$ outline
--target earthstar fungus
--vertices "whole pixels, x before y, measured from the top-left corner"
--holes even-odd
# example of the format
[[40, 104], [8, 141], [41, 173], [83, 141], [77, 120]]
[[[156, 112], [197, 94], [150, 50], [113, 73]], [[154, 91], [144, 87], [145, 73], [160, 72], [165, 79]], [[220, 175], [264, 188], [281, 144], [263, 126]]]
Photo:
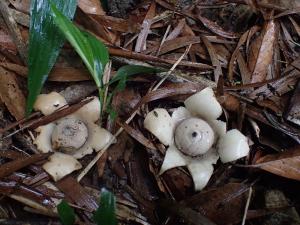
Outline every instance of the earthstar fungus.
[[[38, 150], [43, 153], [54, 152], [49, 158], [50, 161], [44, 164], [43, 167], [53, 178], [56, 181], [82, 167], [79, 161], [77, 160], [92, 152], [101, 150], [113, 137], [113, 135], [105, 129], [100, 127], [96, 122], [99, 120], [100, 114], [100, 100], [96, 97], [92, 97], [92, 101], [91, 101], [75, 112], [54, 122], [48, 124], [44, 126], [40, 126], [36, 130], [38, 134], [35, 141]], [[63, 96], [56, 92], [50, 92], [52, 93], [39, 95], [33, 109], [41, 111], [45, 115], [49, 115], [62, 106], [67, 105], [67, 103]]]
[[154, 135], [162, 143], [168, 147], [163, 163], [161, 167], [160, 174], [172, 168], [186, 165], [194, 181], [195, 190], [201, 190], [206, 186], [214, 170], [213, 166], [220, 158], [223, 163], [231, 162], [248, 155], [249, 151], [249, 146], [246, 137], [240, 131], [233, 129], [227, 132], [226, 123], [216, 119], [222, 115], [222, 108], [216, 98], [212, 89], [208, 87], [186, 99], [184, 103], [185, 107], [176, 108], [171, 117], [165, 108], [157, 108], [149, 112], [146, 116], [144, 122], [144, 127]]

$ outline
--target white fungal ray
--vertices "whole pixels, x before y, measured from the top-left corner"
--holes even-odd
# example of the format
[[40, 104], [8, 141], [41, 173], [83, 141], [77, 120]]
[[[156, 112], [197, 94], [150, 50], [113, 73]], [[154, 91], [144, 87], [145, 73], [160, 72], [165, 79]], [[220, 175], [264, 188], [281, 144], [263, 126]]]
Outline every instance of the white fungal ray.
[[99, 99], [96, 97], [90, 97], [94, 99], [93, 100], [82, 107], [74, 113], [77, 116], [84, 120], [87, 120], [95, 123], [95, 122], [99, 120], [101, 111], [101, 105]]
[[172, 119], [174, 124], [174, 128], [175, 127], [182, 121], [188, 118], [192, 117], [190, 112], [184, 107], [179, 107], [175, 109], [172, 114]]
[[212, 89], [213, 88], [208, 87], [186, 99], [184, 103], [188, 111], [192, 114], [209, 121], [210, 120], [214, 120], [218, 118], [222, 113], [222, 108], [218, 101], [217, 100]]
[[156, 137], [160, 140], [160, 142], [167, 146], [171, 145], [173, 142], [174, 124], [172, 119], [168, 112], [165, 109], [161, 108], [156, 108], [147, 114], [145, 119], [144, 122], [144, 127], [148, 130]]
[[171, 145], [167, 150], [161, 169], [159, 174], [163, 174], [166, 171], [173, 168], [183, 166], [187, 166], [194, 182], [195, 190], [202, 190], [206, 185], [210, 178], [213, 173], [213, 168], [212, 164], [216, 163], [219, 157], [216, 150], [213, 148], [211, 149], [205, 154], [200, 157], [195, 157], [193, 158], [185, 155], [180, 152], [175, 145]]
[[207, 184], [209, 180], [213, 173], [214, 168], [213, 168], [212, 164], [208, 163], [203, 163], [195, 161], [187, 165], [187, 167], [193, 179], [194, 185], [195, 190], [202, 190]]
[[170, 145], [166, 152], [166, 154], [162, 165], [160, 170], [160, 174], [161, 174], [168, 170], [173, 168], [187, 165], [188, 160], [186, 158], [176, 147], [175, 145]]
[[241, 132], [236, 129], [231, 129], [233, 130], [228, 131], [225, 135], [220, 138], [218, 145], [218, 152], [220, 156], [221, 161], [224, 163], [230, 162], [246, 156], [248, 155], [250, 149], [247, 141], [247, 137], [244, 136]]
[[66, 154], [58, 152], [55, 153], [49, 157], [49, 161], [47, 162], [43, 165], [43, 169], [49, 174], [50, 174], [54, 181], [57, 181], [76, 170], [80, 169], [83, 167], [82, 166], [79, 161], [78, 161], [73, 157], [67, 154]]
[[46, 153], [51, 152], [53, 151], [52, 147], [51, 138], [52, 133], [54, 129], [55, 125], [54, 123], [49, 123], [49, 124], [42, 126], [38, 127], [35, 131], [39, 133], [34, 141], [34, 144], [36, 144], [38, 150], [42, 153]]
[[114, 139], [113, 144], [116, 141], [113, 135], [105, 129], [100, 127], [97, 125], [93, 123], [88, 123], [87, 126], [88, 126], [89, 134], [88, 138], [86, 142], [82, 147], [77, 150], [72, 154], [75, 158], [79, 159], [86, 155], [90, 154], [95, 150], [96, 152], [100, 150], [106, 146], [111, 140], [112, 139]]
[[67, 105], [67, 103], [64, 97], [58, 93], [56, 92], [52, 92], [48, 94], [40, 94], [35, 102], [34, 106], [34, 110], [39, 111], [41, 111], [44, 115], [48, 115], [51, 114], [58, 109], [65, 105]]
[[227, 130], [226, 125], [227, 124], [223, 121], [219, 120], [211, 120], [213, 121], [208, 121], [208, 122], [212, 128], [215, 132], [215, 142], [218, 141], [219, 138], [225, 135]]

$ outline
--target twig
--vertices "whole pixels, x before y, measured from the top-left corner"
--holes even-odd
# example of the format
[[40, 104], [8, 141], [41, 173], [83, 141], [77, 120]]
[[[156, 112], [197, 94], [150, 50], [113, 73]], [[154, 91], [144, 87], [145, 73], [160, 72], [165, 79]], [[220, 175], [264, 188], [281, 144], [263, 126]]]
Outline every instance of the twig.
[[[120, 128], [105, 146], [99, 151], [95, 157], [81, 172], [78, 176], [77, 179], [78, 183], [84, 177], [97, 162], [101, 157], [104, 153], [121, 133], [122, 133], [124, 129], [122, 128]], [[188, 52], [189, 48], [190, 50], [191, 44], [184, 53], [176, 62], [168, 72], [161, 80], [153, 89], [152, 91], [157, 90], [159, 87], [167, 78], [181, 61], [185, 56]], [[135, 110], [132, 114], [126, 121], [126, 122], [124, 123], [129, 124], [135, 116], [137, 114], [138, 110]]]
[[167, 36], [169, 33], [171, 26], [170, 24], [169, 24], [164, 35], [159, 47], [157, 51], [156, 56], [158, 56], [160, 52], [161, 48], [163, 45], [167, 37]]
[[26, 46], [22, 38], [22, 36], [17, 24], [13, 16], [11, 11], [8, 6], [6, 1], [5, 0], [1, 0], [0, 3], [0, 11], [6, 24], [8, 27], [12, 36], [13, 40], [24, 63], [25, 64], [27, 64], [27, 53]]
[[251, 186], [250, 185], [248, 197], [245, 208], [243, 217], [241, 225], [245, 225], [246, 220], [247, 216], [248, 209], [249, 207], [252, 194], [252, 190], [253, 191]]
[[111, 72], [111, 63], [112, 65], [111, 61], [109, 61], [106, 66], [104, 70], [103, 81], [103, 86], [105, 87], [102, 106], [101, 109], [101, 115], [103, 115], [103, 113], [106, 109], [108, 89], [108, 85], [107, 85], [109, 81]]
[[37, 119], [29, 120], [30, 121], [25, 120], [26, 123], [25, 124], [21, 124], [19, 123], [13, 125], [20, 125], [21, 127], [13, 132], [2, 138], [1, 140], [3, 140], [12, 136], [28, 128], [30, 128], [34, 129], [40, 126], [45, 125], [59, 119], [72, 113], [76, 111], [86, 104], [93, 100], [90, 98], [91, 99], [86, 99], [82, 101], [77, 104], [74, 104], [70, 106], [67, 105], [63, 106], [57, 110], [53, 113], [49, 115], [41, 117]]
[[[140, 60], [145, 61], [149, 61], [161, 63], [172, 64], [172, 65], [176, 63], [176, 60], [170, 59], [165, 59], [158, 57], [150, 55], [147, 55], [140, 53], [135, 52], [113, 47], [110, 47], [108, 48], [110, 55], [114, 56], [118, 56], [128, 58]], [[214, 69], [214, 67], [210, 65], [201, 63], [197, 63], [188, 61], [182, 61], [178, 64], [181, 66], [184, 66], [191, 67], [199, 69], [208, 70]]]
[[185, 52], [182, 55], [176, 62], [172, 67], [167, 73], [160, 81], [152, 90], [153, 91], [157, 90], [166, 79], [167, 79], [177, 66], [187, 54], [189, 51], [191, 47], [191, 43], [187, 48]]

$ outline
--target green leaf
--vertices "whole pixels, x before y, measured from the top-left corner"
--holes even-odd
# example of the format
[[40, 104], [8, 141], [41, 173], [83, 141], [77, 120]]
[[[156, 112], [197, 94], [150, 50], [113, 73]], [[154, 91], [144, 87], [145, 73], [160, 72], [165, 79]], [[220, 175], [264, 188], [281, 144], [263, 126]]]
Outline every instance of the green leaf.
[[117, 72], [115, 76], [110, 80], [109, 84], [111, 84], [113, 83], [121, 80], [124, 79], [125, 76], [126, 80], [128, 76], [137, 75], [135, 74], [144, 73], [153, 73], [162, 72], [162, 70], [160, 69], [149, 67], [142, 66], [138, 65], [126, 65], [122, 67], [121, 67]]
[[75, 223], [75, 213], [74, 211], [65, 200], [61, 200], [63, 201], [57, 206], [59, 217], [63, 225], [71, 225]]
[[99, 90], [102, 86], [102, 79], [104, 68], [108, 61], [109, 57], [108, 51], [104, 44], [89, 33], [80, 30], [66, 17], [54, 6], [56, 5], [51, 4], [51, 8], [54, 14], [54, 21], [60, 30], [66, 38], [74, 48], [81, 58], [85, 64], [87, 68], [91, 74]]
[[[42, 87], [46, 80], [50, 71], [52, 68], [59, 54], [61, 46], [63, 45], [65, 39], [54, 23], [53, 19], [53, 15], [50, 8], [49, 0], [31, 0], [31, 5], [30, 14], [31, 18], [30, 22], [29, 45], [29, 60], [28, 65], [29, 69], [28, 80], [28, 88], [29, 92], [27, 100], [26, 112], [27, 116], [31, 113], [36, 97], [40, 94]], [[77, 0], [51, 0], [56, 6], [68, 18], [73, 18], [77, 4]]]
[[116, 110], [113, 109], [113, 107], [111, 107], [111, 105], [107, 107], [106, 111], [109, 115], [111, 120], [114, 121], [116, 120], [114, 119], [116, 119], [118, 115], [116, 111]]
[[93, 216], [93, 218], [94, 222], [98, 225], [116, 225], [117, 223], [115, 211], [116, 209], [116, 201], [114, 195], [110, 192], [104, 189], [103, 191], [102, 189], [101, 196], [100, 205]]

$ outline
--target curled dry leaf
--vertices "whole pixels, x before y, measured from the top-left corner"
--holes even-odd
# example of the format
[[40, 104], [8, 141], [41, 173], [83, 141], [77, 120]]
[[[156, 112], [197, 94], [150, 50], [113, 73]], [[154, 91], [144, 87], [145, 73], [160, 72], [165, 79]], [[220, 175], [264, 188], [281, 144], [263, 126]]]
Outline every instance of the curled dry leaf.
[[[201, 42], [200, 41], [200, 37], [198, 36], [183, 36], [185, 37], [180, 37], [170, 40], [164, 42], [160, 49], [159, 54], [159, 55], [163, 55], [164, 54], [180, 48], [193, 44]], [[152, 52], [156, 52], [159, 48], [159, 45], [156, 46], [152, 48], [149, 48], [145, 51], [142, 53], [147, 54], [148, 54]]]
[[249, 67], [250, 72], [252, 72], [252, 76], [251, 83], [255, 83], [264, 81], [267, 75], [268, 68], [272, 61], [273, 57], [274, 49], [274, 45], [276, 41], [278, 33], [278, 27], [277, 23], [273, 20], [267, 21], [260, 35], [254, 40], [250, 46], [249, 59], [248, 65]]
[[282, 0], [262, 0], [260, 1], [259, 1], [261, 5], [270, 5], [275, 8], [279, 8], [287, 10], [288, 9], [292, 9], [296, 7], [298, 7], [300, 6], [300, 2], [296, 0], [288, 0], [290, 1]]
[[233, 76], [234, 66], [235, 60], [237, 59], [239, 51], [240, 51], [240, 47], [245, 43], [249, 34], [249, 30], [247, 31], [241, 36], [237, 45], [233, 53], [232, 54], [229, 64], [228, 69], [228, 78], [231, 82], [233, 80]]
[[17, 120], [24, 118], [25, 114], [25, 106], [26, 102], [25, 97], [20, 88], [17, 81], [15, 74], [7, 70], [0, 66], [0, 96], [2, 100], [5, 104], [10, 112], [16, 119]]
[[201, 212], [204, 215], [218, 224], [231, 224], [240, 222], [244, 212], [244, 208], [246, 201], [248, 187], [243, 184], [233, 183], [229, 183], [224, 186], [220, 187], [201, 192], [191, 197], [185, 201], [186, 204]]
[[142, 24], [142, 28], [139, 34], [137, 39], [135, 48], [135, 52], [140, 52], [146, 49], [146, 42], [149, 32], [150, 34], [150, 30], [152, 23], [153, 17], [155, 16], [156, 6], [156, 4], [154, 0], [149, 7], [148, 11], [146, 15]]
[[119, 125], [131, 136], [143, 145], [148, 148], [152, 150], [156, 150], [157, 149], [151, 141], [145, 137], [139, 129], [136, 129], [130, 126], [126, 123], [124, 123], [118, 122]]
[[204, 44], [205, 45], [207, 49], [213, 65], [215, 67], [214, 72], [214, 76], [215, 82], [218, 82], [219, 77], [222, 76], [222, 70], [220, 62], [217, 56], [216, 50], [209, 40], [204, 36], [202, 36], [201, 39], [203, 40]]
[[140, 28], [140, 24], [138, 24], [133, 21], [123, 19], [110, 16], [100, 15], [92, 15], [90, 16], [94, 19], [99, 23], [106, 27], [109, 27], [111, 30], [116, 31], [128, 33], [134, 33], [138, 32]]
[[19, 1], [13, 0], [9, 0], [9, 1], [16, 9], [25, 13], [28, 13], [30, 9], [30, 0], [21, 0], [23, 1], [17, 0]]
[[68, 176], [61, 180], [56, 183], [56, 185], [65, 195], [67, 200], [73, 203], [90, 211], [95, 211], [98, 207], [97, 201], [86, 191], [84, 187], [79, 184], [75, 179], [70, 176]]
[[182, 30], [186, 24], [185, 19], [181, 19], [181, 21], [180, 19], [177, 25], [172, 31], [172, 33], [171, 31], [169, 35], [168, 33], [168, 36], [167, 36], [165, 41], [171, 40], [177, 37], [178, 37], [178, 36], [182, 31]]
[[104, 15], [105, 15], [105, 11], [103, 9], [101, 5], [101, 1], [95, 0], [78, 0], [78, 5], [81, 10], [87, 14]]
[[232, 32], [228, 31], [226, 31], [215, 22], [212, 21], [208, 19], [207, 18], [200, 15], [200, 11], [197, 16], [200, 21], [202, 22], [204, 26], [214, 33], [215, 33], [221, 36], [222, 37], [231, 39], [238, 38], [238, 35]]
[[277, 154], [275, 154], [267, 155], [261, 158], [256, 161], [254, 166], [274, 174], [284, 177], [300, 181], [300, 145], [299, 145], [293, 149], [287, 150], [281, 153]]
[[285, 114], [285, 118], [291, 122], [292, 122], [299, 125], [300, 127], [300, 82], [298, 82], [298, 84], [294, 92], [293, 96], [290, 101], [289, 106]]
[[16, 54], [17, 52], [16, 45], [14, 44], [12, 39], [11, 36], [2, 30], [0, 30], [0, 44], [1, 48], [8, 50], [8, 51], [13, 53]]

